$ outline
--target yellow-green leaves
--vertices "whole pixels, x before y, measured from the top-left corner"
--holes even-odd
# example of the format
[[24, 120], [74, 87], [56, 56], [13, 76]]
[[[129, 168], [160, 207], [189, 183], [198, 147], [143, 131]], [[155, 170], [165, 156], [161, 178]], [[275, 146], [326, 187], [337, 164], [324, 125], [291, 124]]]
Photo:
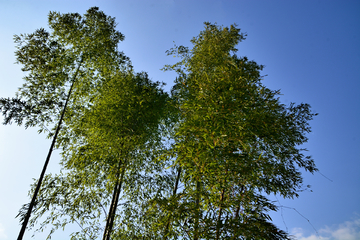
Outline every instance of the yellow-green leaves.
[[[88, 105], [102, 82], [116, 71], [128, 68], [128, 60], [123, 53], [118, 51], [118, 43], [125, 38], [116, 28], [115, 19], [107, 16], [97, 8], [93, 6], [82, 16], [77, 13], [64, 14], [56, 12], [49, 12], [49, 32], [43, 28], [37, 29], [34, 33], [15, 35], [14, 39], [17, 49], [15, 53], [18, 63], [22, 65], [22, 70], [27, 74], [24, 78], [25, 82], [13, 100], [2, 98], [0, 108], [5, 117], [7, 123], [14, 121], [18, 123], [25, 123], [25, 126], [39, 126], [41, 131], [46, 131], [47, 126], [53, 127], [53, 123], [56, 123], [71, 84], [76, 81], [70, 102], [68, 112], [65, 116], [65, 121], [69, 122], [69, 117], [74, 118], [80, 114], [80, 110]], [[23, 107], [11, 103], [15, 101], [20, 101], [24, 103]], [[33, 112], [25, 111], [33, 108]], [[5, 107], [11, 105], [11, 108]]]
[[[38, 205], [38, 214], [33, 222], [45, 213], [45, 207], [52, 211], [42, 227], [54, 220], [56, 228], [62, 227], [57, 222], [61, 216], [67, 218], [66, 224], [76, 220], [86, 227], [77, 235], [85, 239], [98, 235], [102, 229], [101, 220], [107, 219], [110, 203], [116, 210], [113, 215], [116, 226], [111, 236], [115, 239], [288, 239], [288, 235], [272, 224], [268, 211], [277, 211], [276, 207], [264, 194], [277, 194], [287, 198], [296, 197], [302, 183], [301, 168], [313, 172], [317, 170], [311, 157], [304, 155], [300, 146], [307, 141], [306, 133], [310, 132], [309, 122], [314, 116], [308, 104], [284, 106], [278, 99], [279, 91], [270, 90], [262, 83], [263, 79], [260, 72], [264, 67], [245, 57], [235, 56], [237, 44], [246, 38], [235, 25], [224, 27], [205, 22], [205, 29], [196, 37], [191, 40], [193, 47], [176, 46], [167, 53], [180, 57], [179, 63], [164, 66], [164, 70], [175, 70], [179, 75], [175, 80], [171, 97], [162, 91], [159, 83], [150, 81], [146, 73], [134, 73], [123, 54], [117, 51], [117, 43], [123, 39], [123, 35], [115, 30], [115, 20], [95, 8], [90, 8], [85, 15], [50, 12], [49, 16], [50, 32], [41, 29], [31, 35], [16, 36], [18, 60], [29, 74], [17, 100], [1, 99], [0, 104], [7, 115], [6, 122], [13, 120], [20, 124], [24, 118], [27, 124], [34, 125], [48, 124], [57, 118], [57, 109], [63, 100], [76, 68], [80, 64], [79, 76], [74, 84], [74, 92], [65, 120], [65, 124], [60, 144], [63, 148], [62, 174], [47, 177], [42, 195], [47, 200]], [[35, 55], [36, 50], [40, 52], [40, 56]]]
[[[259, 193], [263, 192], [277, 194], [287, 197], [297, 196], [297, 190], [301, 187], [302, 179], [298, 166], [312, 172], [316, 170], [313, 161], [303, 155], [298, 147], [307, 140], [304, 135], [309, 129], [307, 123], [314, 116], [307, 105], [285, 107], [276, 97], [279, 91], [273, 91], [263, 86], [260, 71], [264, 67], [244, 57], [239, 57], [234, 54], [237, 50], [236, 45], [245, 38], [236, 26], [222, 27], [205, 22], [205, 29], [196, 37], [192, 39], [193, 48], [176, 47], [168, 53], [178, 53], [182, 60], [172, 66], [166, 66], [166, 70], [172, 69], [180, 73], [173, 91], [178, 104], [181, 119], [177, 126], [174, 149], [178, 158], [176, 162], [182, 168], [183, 184], [181, 194], [189, 197], [182, 202], [194, 201], [199, 203], [193, 212], [186, 219], [196, 219], [191, 223], [185, 220], [181, 225], [195, 239], [237, 239], [241, 237], [245, 239], [258, 239], [268, 235], [272, 239], [286, 239], [287, 235], [270, 223], [265, 208], [276, 209], [270, 201]], [[288, 117], [289, 114], [300, 117], [296, 121]], [[200, 216], [194, 213], [201, 210]], [[291, 114], [294, 110], [299, 114]]]

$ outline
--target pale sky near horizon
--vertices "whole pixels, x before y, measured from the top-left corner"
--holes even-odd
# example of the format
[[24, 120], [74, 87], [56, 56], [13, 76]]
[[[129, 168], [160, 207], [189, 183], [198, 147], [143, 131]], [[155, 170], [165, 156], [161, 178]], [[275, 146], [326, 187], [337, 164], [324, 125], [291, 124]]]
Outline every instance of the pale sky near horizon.
[[[130, 58], [136, 71], [146, 71], [153, 80], [167, 83], [166, 90], [170, 89], [176, 76], [172, 73], [165, 73], [160, 70], [165, 64], [175, 62], [172, 57], [166, 56], [165, 51], [174, 45], [173, 40], [178, 45], [191, 46], [190, 40], [204, 28], [203, 22], [207, 21], [226, 26], [236, 23], [241, 30], [247, 34], [247, 39], [238, 45], [238, 55], [246, 57], [266, 66], [261, 74], [266, 75], [264, 84], [272, 89], [282, 89], [281, 101], [287, 105], [291, 102], [302, 103], [309, 103], [314, 111], [320, 114], [310, 123], [313, 131], [309, 136], [309, 141], [305, 146], [313, 157], [321, 173], [314, 174], [304, 173], [304, 185], [311, 185], [311, 191], [303, 191], [298, 199], [290, 200], [279, 199], [278, 205], [287, 206], [272, 215], [276, 225], [303, 240], [327, 239], [325, 240], [360, 240], [360, 157], [358, 153], [360, 146], [360, 8], [360, 1], [308, 0], [289, 1], [243, 0], [126, 0], [90, 0], [86, 1], [74, 0], [31, 1], [21, 0], [0, 0], [0, 97], [13, 97], [15, 92], [23, 84], [21, 66], [15, 64], [13, 34], [32, 33], [38, 28], [47, 28], [47, 14], [51, 11], [85, 13], [88, 8], [96, 5], [106, 14], [116, 18], [117, 29], [125, 35], [125, 39], [118, 47]], [[0, 240], [16, 238], [20, 229], [16, 215], [21, 205], [29, 201], [27, 195], [32, 178], [38, 178], [51, 141], [36, 133], [37, 128], [25, 130], [23, 126], [0, 126]], [[54, 234], [52, 239], [59, 240], [66, 238], [76, 227]], [[47, 173], [57, 171], [60, 158], [54, 155]], [[43, 239], [45, 234], [41, 233], [31, 238], [32, 232], [27, 232], [24, 239]]]

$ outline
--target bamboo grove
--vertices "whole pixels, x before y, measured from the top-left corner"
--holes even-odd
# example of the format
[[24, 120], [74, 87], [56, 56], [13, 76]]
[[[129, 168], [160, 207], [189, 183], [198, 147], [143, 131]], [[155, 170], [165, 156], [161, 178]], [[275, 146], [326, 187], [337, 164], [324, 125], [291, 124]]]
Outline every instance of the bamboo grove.
[[[49, 32], [40, 28], [33, 33], [15, 36], [17, 60], [26, 74], [25, 82], [13, 98], [0, 98], [0, 108], [6, 124], [16, 123], [27, 127], [38, 127], [40, 132], [47, 132], [49, 138], [54, 137], [55, 147], [62, 149], [61, 172], [57, 174], [47, 174], [32, 185], [29, 195], [34, 198], [33, 208], [29, 210], [29, 203], [21, 207], [18, 216], [22, 223], [29, 214], [29, 221], [26, 228], [38, 231], [49, 231], [49, 239], [53, 232], [74, 224], [78, 226], [79, 231], [71, 233], [71, 239], [204, 239], [290, 239], [288, 233], [280, 229], [272, 223], [269, 213], [279, 209], [268, 198], [269, 193], [288, 198], [297, 197], [302, 187], [301, 169], [314, 173], [317, 169], [311, 157], [305, 155], [301, 145], [307, 142], [306, 134], [311, 131], [309, 122], [315, 115], [308, 104], [286, 106], [279, 101], [279, 91], [270, 90], [262, 84], [263, 79], [260, 73], [264, 66], [236, 55], [236, 47], [245, 37], [235, 25], [224, 27], [205, 22], [205, 28], [191, 40], [192, 47], [176, 46], [168, 51], [168, 55], [180, 56], [180, 61], [172, 65], [165, 65], [163, 71], [174, 71], [178, 74], [170, 94], [164, 91], [160, 82], [152, 82], [146, 72], [135, 73], [128, 57], [118, 50], [118, 45], [125, 37], [116, 30], [115, 19], [107, 16], [95, 6], [82, 16], [76, 13], [61, 14], [53, 11], [49, 15]], [[53, 137], [57, 127], [60, 133]], [[41, 186], [34, 196], [37, 185]]]

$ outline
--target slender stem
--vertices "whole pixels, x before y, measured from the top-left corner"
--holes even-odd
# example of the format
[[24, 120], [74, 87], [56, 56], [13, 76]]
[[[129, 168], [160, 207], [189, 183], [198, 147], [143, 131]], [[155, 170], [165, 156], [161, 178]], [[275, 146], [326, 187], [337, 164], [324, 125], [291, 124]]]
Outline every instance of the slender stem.
[[[239, 217], [240, 211], [241, 201], [236, 208], [235, 213], [234, 220], [235, 220], [239, 221]], [[237, 239], [237, 238], [239, 234], [237, 230], [236, 233], [235, 231], [232, 239]], [[241, 186], [241, 189], [239, 193], [242, 194], [244, 193], [244, 186]], [[238, 226], [235, 225], [236, 226], [233, 226], [235, 230], [236, 228], [238, 231]]]
[[[176, 194], [178, 188], [179, 178], [180, 180], [181, 170], [182, 170], [181, 167], [179, 167], [178, 172], [175, 183], [175, 186], [174, 187], [172, 196], [174, 197]], [[170, 218], [166, 226], [164, 235], [165, 237], [166, 240], [167, 238], [167, 236], [166, 236], [168, 233], [171, 220]]]
[[35, 204], [37, 196], [39, 192], [45, 173], [54, 147], [57, 139], [58, 134], [60, 130], [63, 119], [67, 106], [69, 100], [75, 83], [76, 78], [82, 62], [83, 61], [83, 57], [81, 57], [81, 59], [74, 75], [72, 81], [62, 113], [56, 129], [55, 134], [53, 138], [52, 143], [48, 152], [48, 154], [45, 162], [39, 179], [34, 193], [27, 212], [23, 221], [21, 230], [20, 231], [17, 239], [22, 240], [29, 220], [31, 215], [32, 210]]
[[[226, 183], [226, 177], [224, 180], [224, 187], [223, 187], [220, 195], [219, 212], [217, 221], [216, 230], [216, 240], [218, 240], [220, 237], [220, 231], [222, 223], [221, 218], [223, 207], [224, 198]], [[225, 176], [228, 175], [228, 166], [226, 169]]]
[[194, 240], [198, 240], [199, 238], [199, 229], [200, 211], [200, 181], [197, 181], [196, 190], [196, 211], [194, 231]]
[[178, 172], [178, 173], [175, 184], [173, 191], [173, 196], [175, 196], [178, 188], [178, 185], [182, 169], [183, 168], [179, 167]]
[[221, 222], [222, 208], [222, 201], [223, 203], [225, 189], [223, 189], [221, 193], [220, 200], [219, 211], [217, 223], [216, 232], [216, 239], [219, 239], [220, 235]]
[[[112, 234], [114, 220], [116, 213], [117, 205], [119, 197], [121, 190], [125, 169], [126, 162], [125, 162], [121, 172], [121, 169], [122, 163], [121, 159], [119, 162], [116, 185], [115, 184], [113, 195], [112, 202], [110, 206], [109, 215], [108, 215], [106, 224], [103, 237], [103, 240], [110, 240], [111, 232]], [[121, 174], [120, 176], [120, 170]]]
[[[111, 234], [111, 217], [113, 214], [114, 205], [116, 204], [115, 200], [118, 192], [118, 182], [119, 184], [118, 180], [120, 176], [119, 177], [120, 173], [119, 171], [118, 174], [116, 176], [117, 181], [116, 182], [114, 188], [113, 194], [112, 201], [110, 205], [109, 213], [107, 217], [107, 220], [103, 237], [103, 239], [107, 239]], [[122, 161], [120, 161], [119, 166], [121, 162]]]

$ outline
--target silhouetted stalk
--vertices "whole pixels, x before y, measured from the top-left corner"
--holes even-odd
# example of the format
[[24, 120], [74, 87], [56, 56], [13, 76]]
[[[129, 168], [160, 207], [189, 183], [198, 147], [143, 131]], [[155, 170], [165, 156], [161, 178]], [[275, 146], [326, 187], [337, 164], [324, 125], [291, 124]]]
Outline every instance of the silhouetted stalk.
[[196, 188], [196, 208], [195, 217], [194, 234], [194, 240], [198, 240], [199, 238], [199, 229], [200, 211], [200, 181], [197, 181]]
[[218, 218], [217, 222], [216, 233], [216, 239], [219, 239], [220, 235], [221, 222], [222, 208], [222, 204], [223, 202], [225, 189], [223, 189], [221, 193], [220, 199], [219, 210]]
[[[239, 220], [240, 208], [240, 204], [239, 204], [236, 209], [234, 218], [235, 222], [237, 219], [237, 221]], [[237, 239], [238, 235], [239, 236], [238, 230], [237, 232], [234, 232], [234, 235], [232, 239], [235, 239], [233, 240]], [[244, 191], [244, 186], [242, 186], [240, 192], [241, 195]]]
[[36, 199], [42, 183], [47, 167], [57, 139], [58, 134], [60, 130], [63, 119], [72, 91], [79, 70], [82, 62], [83, 61], [83, 57], [81, 55], [81, 59], [74, 75], [72, 81], [62, 113], [52, 141], [47, 157], [45, 162], [40, 176], [35, 190], [27, 212], [23, 221], [21, 230], [20, 231], [17, 239], [22, 240], [25, 231], [29, 220], [31, 215], [32, 210], [35, 204]]
[[[172, 196], [174, 197], [176, 194], [178, 188], [179, 178], [180, 180], [181, 170], [182, 170], [181, 167], [179, 167], [178, 172], [175, 183], [175, 186], [174, 187]], [[165, 238], [166, 240], [167, 238], [167, 236], [166, 236], [168, 233], [171, 220], [171, 218], [170, 218], [166, 226], [164, 234]]]
[[[125, 171], [125, 166], [126, 162], [124, 162], [124, 166], [121, 170], [122, 163], [121, 159], [119, 162], [118, 171], [116, 177], [117, 180], [114, 189], [112, 200], [110, 207], [109, 213], [108, 215], [106, 224], [103, 237], [103, 240], [109, 240], [113, 229], [114, 218], [115, 218], [117, 206], [118, 201], [121, 190], [124, 175]], [[121, 171], [121, 176], [120, 174]]]

